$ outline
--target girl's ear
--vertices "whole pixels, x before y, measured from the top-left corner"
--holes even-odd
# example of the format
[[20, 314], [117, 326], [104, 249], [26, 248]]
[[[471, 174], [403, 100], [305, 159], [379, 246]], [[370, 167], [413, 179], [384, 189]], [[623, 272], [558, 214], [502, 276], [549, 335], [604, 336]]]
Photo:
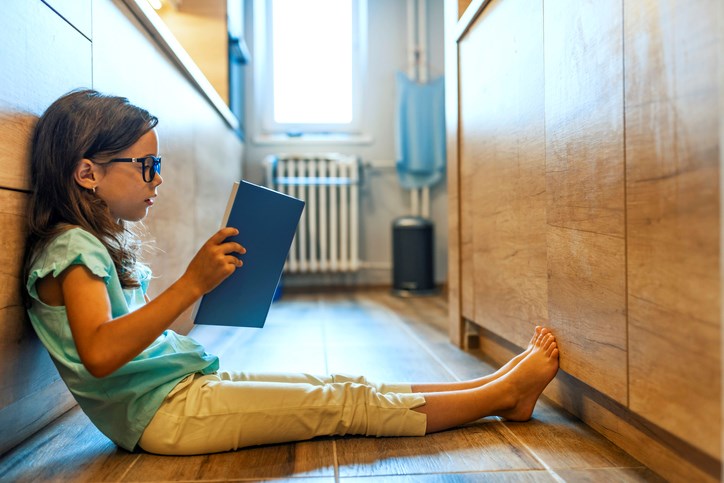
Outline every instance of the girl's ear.
[[74, 173], [74, 180], [83, 188], [94, 191], [98, 183], [96, 165], [88, 159], [83, 158], [78, 164]]

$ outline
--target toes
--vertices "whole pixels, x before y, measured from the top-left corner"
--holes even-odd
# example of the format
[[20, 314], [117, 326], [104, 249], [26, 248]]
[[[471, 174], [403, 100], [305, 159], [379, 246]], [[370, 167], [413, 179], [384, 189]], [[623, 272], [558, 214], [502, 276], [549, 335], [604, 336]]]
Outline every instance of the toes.
[[557, 350], [557, 344], [554, 339], [545, 347], [546, 355], [551, 356], [554, 350]]
[[542, 327], [540, 326], [536, 326], [534, 332], [534, 333], [529, 343], [529, 349], [536, 344], [537, 339], [540, 337], [540, 333], [542, 329]]
[[551, 359], [558, 359], [559, 355], [559, 351], [557, 347], [555, 347], [551, 350], [550, 354], [548, 354]]
[[555, 338], [552, 333], [549, 332], [540, 338], [539, 339], [537, 345], [546, 351], [548, 350], [551, 344], [555, 343]]

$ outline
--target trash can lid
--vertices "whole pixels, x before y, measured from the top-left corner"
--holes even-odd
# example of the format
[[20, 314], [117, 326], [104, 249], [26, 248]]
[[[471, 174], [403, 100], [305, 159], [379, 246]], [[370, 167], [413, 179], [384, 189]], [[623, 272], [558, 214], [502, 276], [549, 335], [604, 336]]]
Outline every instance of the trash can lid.
[[395, 227], [402, 227], [417, 228], [425, 226], [431, 226], [432, 222], [425, 218], [418, 216], [404, 216], [398, 218], [394, 220], [393, 225]]

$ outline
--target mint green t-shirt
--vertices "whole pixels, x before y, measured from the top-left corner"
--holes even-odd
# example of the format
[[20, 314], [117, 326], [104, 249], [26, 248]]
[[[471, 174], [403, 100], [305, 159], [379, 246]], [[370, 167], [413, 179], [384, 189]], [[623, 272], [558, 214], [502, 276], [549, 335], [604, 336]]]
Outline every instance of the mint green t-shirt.
[[150, 270], [143, 265], [139, 270], [141, 287], [134, 289], [122, 289], [114, 264], [107, 250], [96, 237], [79, 228], [72, 228], [57, 236], [39, 255], [31, 268], [26, 287], [32, 299], [32, 304], [28, 311], [31, 322], [41, 341], [47, 349], [65, 383], [83, 410], [99, 430], [118, 445], [130, 451], [134, 449], [142, 433], [169, 392], [184, 377], [194, 372], [211, 373], [218, 369], [218, 357], [205, 353], [204, 348], [192, 339], [167, 330], [139, 355], [110, 375], [100, 378], [93, 377], [85, 368], [79, 358], [69, 325], [65, 306], [49, 306], [39, 300], [35, 282], [47, 275], [58, 276], [69, 266], [78, 264], [86, 266], [92, 273], [104, 280], [110, 301], [113, 319], [126, 314], [145, 304], [144, 296], [151, 276]]

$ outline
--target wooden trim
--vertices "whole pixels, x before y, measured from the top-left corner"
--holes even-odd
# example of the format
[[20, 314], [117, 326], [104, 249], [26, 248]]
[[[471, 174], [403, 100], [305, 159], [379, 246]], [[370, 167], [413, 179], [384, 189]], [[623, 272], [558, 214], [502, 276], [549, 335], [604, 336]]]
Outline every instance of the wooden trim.
[[[459, 82], [458, 78], [459, 58], [457, 39], [449, 35], [445, 35], [445, 76], [446, 84], [445, 89], [446, 119], [448, 218], [448, 274], [449, 336], [452, 343], [459, 347], [463, 347], [464, 341], [464, 323], [461, 316], [460, 243], [460, 206], [459, 193], [460, 179], [459, 158]], [[448, 0], [444, 6], [444, 19], [446, 31], [454, 32], [458, 21], [458, 3], [454, 0]]]

